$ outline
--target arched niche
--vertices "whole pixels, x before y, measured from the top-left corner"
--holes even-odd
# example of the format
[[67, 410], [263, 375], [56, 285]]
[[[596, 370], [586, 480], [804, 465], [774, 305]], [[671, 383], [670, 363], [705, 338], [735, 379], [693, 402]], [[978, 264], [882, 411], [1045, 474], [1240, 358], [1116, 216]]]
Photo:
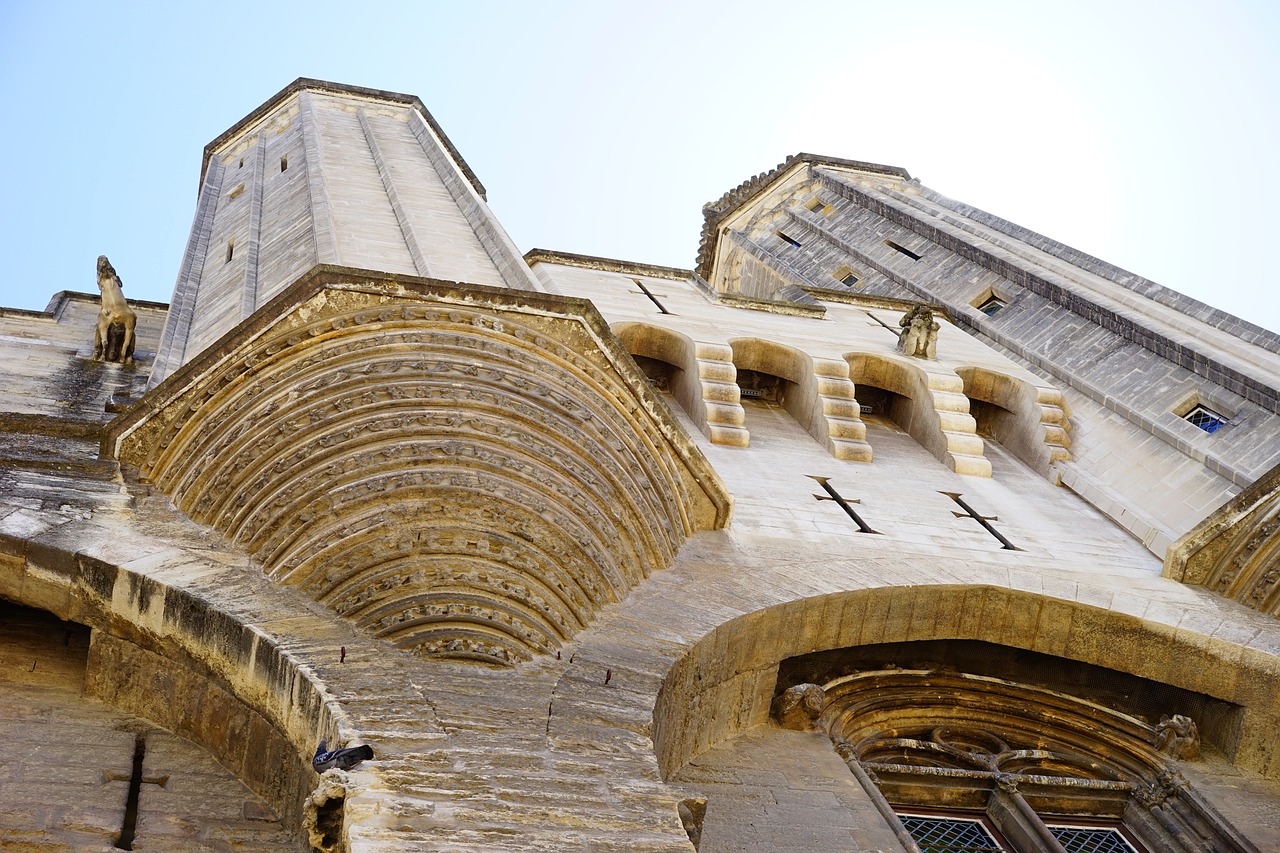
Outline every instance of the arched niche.
[[832, 359], [816, 359], [796, 348], [756, 338], [737, 338], [730, 341], [734, 363], [739, 373], [738, 383], [745, 396], [750, 393], [780, 405], [816, 440], [837, 458], [858, 461], [871, 461], [871, 449], [865, 440], [866, 432], [854, 394], [854, 385], [849, 379], [847, 365]]
[[906, 669], [895, 666], [858, 671], [803, 689], [826, 704], [815, 720], [900, 840], [921, 842], [985, 834], [1006, 839], [1010, 850], [1060, 853], [1065, 848], [1199, 853], [1204, 850], [1251, 853], [1258, 849], [1179, 773], [1185, 762], [1199, 758], [1200, 744], [1194, 722], [1182, 715], [1166, 716], [1155, 724], [1108, 706], [1033, 684], [942, 669]]
[[[215, 603], [221, 593], [234, 598], [239, 584], [254, 583], [241, 568], [201, 560], [161, 541], [120, 537], [111, 542], [100, 527], [70, 525], [30, 540], [0, 533], [0, 553], [18, 556], [0, 560], [0, 597], [17, 605], [44, 611], [66, 622], [88, 627], [90, 634], [84, 678], [84, 695], [153, 723], [200, 746], [257, 795], [271, 805], [291, 831], [300, 832], [305, 818], [304, 803], [316, 782], [309, 760], [320, 738], [345, 744], [361, 737], [313, 667], [301, 665], [284, 640], [251, 623], [266, 621], [263, 612], [280, 612], [269, 588], [236, 600], [261, 612], [255, 617]], [[303, 616], [293, 627], [310, 633], [307, 643], [322, 643], [327, 630], [319, 618]], [[186, 580], [194, 589], [160, 580], [147, 570], [159, 565], [167, 577]], [[217, 585], [219, 594], [200, 589], [197, 579]], [[125, 564], [135, 559], [146, 568], [137, 572]], [[434, 720], [421, 720], [420, 727], [438, 728]], [[107, 553], [128, 553], [126, 558], [108, 557]]]
[[975, 419], [977, 432], [981, 437], [993, 439], [1019, 459], [1040, 473], [1048, 475], [1051, 464], [1070, 459], [1066, 405], [1060, 392], [1055, 389], [1037, 386], [1026, 379], [975, 366], [958, 367], [955, 372], [963, 382], [963, 390], [970, 402], [970, 413]]
[[1238, 726], [1227, 758], [1237, 767], [1270, 778], [1280, 778], [1280, 756], [1272, 749], [1273, 733], [1280, 725], [1280, 657], [1227, 640], [1149, 622], [1126, 613], [1040, 593], [983, 585], [881, 587], [847, 591], [791, 601], [730, 619], [694, 642], [670, 667], [654, 702], [653, 742], [664, 775], [672, 774], [702, 752], [768, 720], [783, 659], [871, 644], [932, 640], [972, 640], [1048, 654], [1165, 684], [1239, 706]]
[[[943, 649], [965, 640], [1001, 648], [1019, 668], [1026, 653], [1038, 653], [1064, 667], [1077, 667], [1055, 683], [1032, 683], [1033, 689], [1121, 715], [1128, 742], [1142, 742], [1143, 761], [1150, 757], [1156, 717], [1144, 711], [1142, 717], [1108, 706], [1106, 696], [1081, 687], [1100, 673], [1112, 672], [1122, 692], [1145, 689], [1154, 711], [1196, 714], [1214, 754], [1213, 765], [1190, 764], [1183, 768], [1196, 789], [1238, 829], [1248, 829], [1247, 814], [1275, 806], [1280, 767], [1271, 744], [1280, 715], [1273, 698], [1280, 692], [1280, 664], [1264, 643], [1259, 648], [1154, 623], [1124, 613], [1043, 594], [983, 585], [867, 588], [787, 602], [729, 620], [695, 641], [668, 671], [655, 702], [652, 737], [663, 776], [707, 798], [707, 822], [713, 834], [725, 827], [724, 810], [717, 809], [716, 796], [738, 797], [733, 786], [721, 785], [724, 770], [756, 773], [758, 788], [782, 798], [806, 796], [788, 780], [801, 771], [814, 776], [806, 790], [831, 789], [839, 794], [846, 770], [824, 731], [788, 732], [772, 723], [771, 705], [788, 683], [783, 661], [806, 656], [847, 655], [850, 649], [877, 647], [862, 663], [882, 674], [906, 669], [932, 656], [885, 657], [884, 644], [913, 644], [930, 640]], [[1143, 792], [1134, 780], [1096, 779], [1098, 789], [1116, 781], [1128, 796], [1140, 793], [1158, 803], [1178, 795], [1178, 778], [1162, 776], [1158, 763], [1125, 760], [1121, 765], [1141, 772]], [[845, 795], [840, 796], [863, 814], [854, 821], [865, 828], [873, 799]], [[832, 681], [850, 672], [819, 668], [792, 676]], [[902, 705], [884, 691], [863, 693], [871, 707]], [[998, 668], [975, 677], [1017, 681]], [[996, 699], [965, 700], [986, 714]], [[973, 661], [958, 659], [943, 663], [960, 669]], [[1005, 698], [1002, 706], [1016, 710], [1021, 700]], [[1191, 697], [1191, 706], [1177, 704], [1170, 696]], [[1019, 726], [1034, 734], [1034, 715]], [[790, 756], [801, 756], [805, 766], [787, 765]], [[878, 832], [888, 832], [888, 820], [880, 820]], [[733, 822], [749, 819], [740, 808]], [[884, 732], [897, 725], [885, 718]], [[709, 843], [708, 850], [733, 849]], [[934, 684], [919, 695], [937, 693]], [[927, 711], [917, 722], [927, 725]]]
[[930, 372], [902, 357], [870, 353], [847, 353], [845, 357], [852, 380], [860, 390], [860, 397], [896, 424], [947, 466], [958, 473], [990, 477], [990, 462], [984, 458], [982, 441], [976, 434], [976, 424], [969, 412], [968, 399], [963, 395], [961, 379], [948, 369]]
[[744, 426], [745, 416], [740, 404], [730, 349], [720, 344], [697, 343], [682, 333], [640, 322], [619, 322], [610, 328], [658, 390], [669, 393], [701, 431], [715, 444], [746, 447], [749, 443], [749, 436]]
[[[145, 655], [129, 654], [127, 671], [115, 665], [124, 661], [120, 638], [105, 638], [102, 631], [0, 598], [0, 725], [10, 754], [0, 787], [0, 848], [31, 850], [132, 849], [209, 849], [200, 842], [223, 833], [234, 836], [248, 850], [303, 851], [294, 826], [282, 820], [271, 804], [280, 798], [259, 796], [226, 768], [207, 746], [176, 734], [163, 710], [141, 713], [105, 694], [126, 690], [144, 693], [173, 672], [145, 666]], [[213, 697], [210, 684], [204, 684], [201, 698], [209, 696], [209, 716], [230, 711], [231, 702]], [[261, 747], [269, 752], [272, 739], [262, 738]]]

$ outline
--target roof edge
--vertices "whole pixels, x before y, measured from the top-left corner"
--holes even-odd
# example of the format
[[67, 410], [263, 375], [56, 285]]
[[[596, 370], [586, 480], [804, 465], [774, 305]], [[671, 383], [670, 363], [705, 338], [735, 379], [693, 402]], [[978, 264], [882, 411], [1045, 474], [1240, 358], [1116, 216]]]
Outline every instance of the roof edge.
[[718, 240], [719, 225], [730, 215], [749, 203], [768, 189], [782, 175], [796, 166], [833, 166], [895, 177], [909, 181], [913, 178], [905, 168], [804, 152], [789, 156], [774, 168], [750, 178], [725, 193], [718, 199], [703, 206], [704, 223], [694, 270], [706, 280], [710, 280], [711, 266]]
[[525, 253], [523, 258], [531, 267], [534, 263], [541, 262], [627, 274], [648, 276], [678, 280], [687, 280], [693, 276], [692, 270], [603, 257], [538, 248], [534, 248]]
[[259, 120], [289, 97], [303, 91], [313, 91], [352, 95], [398, 103], [416, 109], [441, 141], [450, 157], [460, 169], [481, 198], [487, 201], [486, 190], [433, 116], [417, 96], [311, 78], [299, 77], [268, 99], [205, 146], [203, 153], [200, 181], [202, 187], [209, 162], [214, 151], [232, 137]]

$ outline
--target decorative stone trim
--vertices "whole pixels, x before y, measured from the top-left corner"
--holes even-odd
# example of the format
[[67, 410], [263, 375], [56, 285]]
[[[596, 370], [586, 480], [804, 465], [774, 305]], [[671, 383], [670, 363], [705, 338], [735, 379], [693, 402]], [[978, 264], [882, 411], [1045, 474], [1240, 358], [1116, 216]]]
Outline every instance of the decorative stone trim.
[[293, 286], [236, 336], [165, 382], [109, 427], [105, 447], [168, 495], [192, 520], [215, 527], [258, 560], [272, 579], [301, 589], [369, 633], [421, 654], [508, 665], [558, 649], [608, 604], [619, 600], [653, 569], [669, 565], [685, 536], [726, 523], [729, 496], [598, 318], [579, 300], [321, 270]]

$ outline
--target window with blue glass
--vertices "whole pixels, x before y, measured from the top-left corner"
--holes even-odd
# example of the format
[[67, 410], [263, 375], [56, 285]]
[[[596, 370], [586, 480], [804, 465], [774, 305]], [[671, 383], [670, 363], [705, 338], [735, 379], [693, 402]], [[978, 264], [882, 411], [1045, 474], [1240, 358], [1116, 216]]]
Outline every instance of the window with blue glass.
[[1183, 418], [1208, 433], [1213, 433], [1227, 423], [1227, 418], [1202, 405], [1196, 405]]

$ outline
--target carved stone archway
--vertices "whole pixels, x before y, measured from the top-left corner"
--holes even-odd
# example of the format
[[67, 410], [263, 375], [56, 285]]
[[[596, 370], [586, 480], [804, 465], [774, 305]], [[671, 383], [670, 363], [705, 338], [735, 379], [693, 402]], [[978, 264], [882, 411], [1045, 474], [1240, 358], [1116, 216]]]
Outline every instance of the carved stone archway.
[[[925, 827], [915, 827], [900, 815], [939, 809], [983, 816], [1015, 850], [1031, 853], [1062, 853], [1069, 849], [1124, 849], [1123, 845], [1171, 853], [1256, 853], [1256, 848], [1240, 834], [1179, 774], [1177, 759], [1194, 757], [1199, 746], [1190, 721], [1180, 738], [1166, 722], [1157, 727], [1095, 703], [1039, 687], [972, 674], [896, 669], [849, 674], [821, 686], [826, 702], [818, 723], [909, 850]], [[1065, 842], [1083, 834], [1104, 847], [1066, 847]]]
[[580, 300], [318, 266], [216, 345], [171, 376], [109, 426], [103, 448], [166, 494], [195, 521], [214, 527], [257, 560], [271, 578], [302, 590], [369, 633], [422, 655], [508, 666], [555, 650], [648, 574], [669, 564], [687, 535], [727, 524], [730, 500], [722, 484], [587, 301]]

